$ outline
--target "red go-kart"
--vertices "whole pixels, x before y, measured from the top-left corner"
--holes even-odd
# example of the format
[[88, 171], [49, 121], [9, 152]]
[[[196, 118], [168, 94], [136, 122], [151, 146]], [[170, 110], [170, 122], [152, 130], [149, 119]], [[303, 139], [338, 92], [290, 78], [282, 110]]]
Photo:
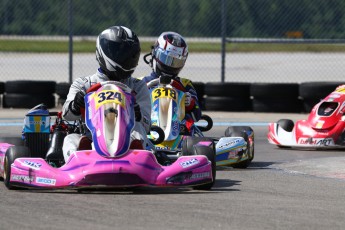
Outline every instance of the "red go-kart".
[[337, 88], [325, 98], [315, 105], [306, 120], [299, 120], [294, 123], [291, 119], [281, 119], [275, 123], [269, 123], [268, 142], [279, 147], [307, 147], [315, 149], [331, 148], [345, 148], [345, 91], [345, 85], [342, 85]]

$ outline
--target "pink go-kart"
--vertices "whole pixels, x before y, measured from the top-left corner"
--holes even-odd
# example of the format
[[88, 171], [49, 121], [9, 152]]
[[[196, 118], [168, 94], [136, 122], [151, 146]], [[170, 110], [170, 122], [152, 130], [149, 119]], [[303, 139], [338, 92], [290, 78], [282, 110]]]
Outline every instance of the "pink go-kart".
[[306, 120], [299, 120], [294, 123], [291, 119], [280, 119], [278, 122], [269, 124], [268, 138], [268, 142], [279, 147], [297, 147], [315, 149], [324, 149], [345, 148], [345, 86], [339, 86], [325, 98], [315, 105]]
[[[21, 187], [28, 188], [60, 189], [113, 188], [128, 188], [145, 186], [168, 187], [191, 187], [195, 189], [211, 189], [215, 180], [215, 167], [214, 150], [211, 142], [199, 142], [180, 152], [180, 156], [173, 161], [162, 163], [157, 160], [158, 151], [154, 149], [131, 149], [130, 134], [135, 124], [134, 103], [135, 99], [130, 88], [120, 83], [114, 82], [102, 82], [96, 91], [88, 93], [85, 97], [85, 121], [87, 128], [91, 131], [93, 142], [92, 148], [73, 152], [65, 163], [63, 159], [62, 152], [63, 140], [66, 134], [75, 132], [83, 133], [83, 125], [70, 124], [61, 118], [61, 113], [49, 112], [44, 105], [37, 106], [28, 112], [24, 121], [23, 136], [23, 144], [17, 143], [0, 143], [0, 174], [7, 188], [12, 189]], [[52, 116], [57, 116], [56, 121], [51, 126], [50, 121]], [[152, 141], [158, 143], [158, 139]], [[155, 132], [160, 133], [157, 128]]]

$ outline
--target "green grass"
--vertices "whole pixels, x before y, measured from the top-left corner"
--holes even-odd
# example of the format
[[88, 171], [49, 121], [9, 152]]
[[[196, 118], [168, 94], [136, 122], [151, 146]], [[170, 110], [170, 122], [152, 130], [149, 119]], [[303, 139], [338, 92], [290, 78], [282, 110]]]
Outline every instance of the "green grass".
[[[226, 52], [345, 52], [345, 44], [261, 44], [249, 43], [245, 44], [241, 43], [237, 44], [228, 44], [226, 46]], [[23, 52], [46, 53], [63, 53], [68, 52], [68, 41], [51, 41], [17, 40], [0, 40], [0, 52]], [[189, 42], [189, 51], [193, 53], [204, 52], [221, 52], [221, 43]], [[77, 53], [89, 53], [95, 51], [95, 41], [73, 41], [73, 51]], [[141, 44], [142, 52], [146, 53], [150, 51], [152, 44], [151, 42], [142, 42]]]

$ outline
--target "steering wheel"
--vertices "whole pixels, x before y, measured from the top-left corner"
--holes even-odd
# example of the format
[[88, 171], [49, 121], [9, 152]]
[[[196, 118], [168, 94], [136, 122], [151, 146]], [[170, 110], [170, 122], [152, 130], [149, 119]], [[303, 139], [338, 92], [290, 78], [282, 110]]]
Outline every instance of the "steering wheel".
[[154, 132], [156, 132], [158, 134], [158, 138], [154, 139], [148, 139], [155, 145], [159, 144], [163, 142], [165, 138], [165, 134], [163, 130], [163, 129], [158, 126], [154, 125], [151, 126], [151, 131]]

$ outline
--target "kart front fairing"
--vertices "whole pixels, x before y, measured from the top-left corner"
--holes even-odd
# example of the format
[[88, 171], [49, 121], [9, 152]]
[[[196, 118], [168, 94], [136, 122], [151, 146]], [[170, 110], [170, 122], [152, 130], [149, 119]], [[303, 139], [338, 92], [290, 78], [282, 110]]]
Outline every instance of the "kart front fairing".
[[130, 144], [130, 135], [134, 125], [134, 99], [129, 89], [126, 91], [113, 84], [108, 84], [94, 92], [92, 92], [86, 95], [86, 107], [88, 108], [86, 111], [86, 124], [91, 132], [94, 145], [99, 154], [105, 157], [119, 157], [127, 152]]
[[166, 149], [170, 150], [179, 149], [182, 147], [182, 142], [185, 136], [180, 135], [181, 131], [184, 127], [185, 108], [184, 103], [185, 97], [185, 93], [182, 91], [174, 88], [170, 85], [166, 85], [163, 87], [159, 85], [150, 89], [151, 93], [151, 121], [152, 125], [159, 126], [164, 132], [165, 137], [163, 142], [156, 145], [156, 149]]
[[153, 186], [166, 187], [175, 186], [180, 187], [197, 185], [212, 182], [212, 177], [211, 164], [205, 156], [185, 156], [178, 158], [176, 162], [169, 166], [162, 166], [158, 164], [156, 158], [150, 151], [142, 150], [130, 150], [124, 157], [116, 159], [112, 158], [105, 158], [101, 156], [94, 150], [88, 150], [86, 151], [76, 151], [65, 165], [59, 168], [55, 168], [51, 166], [42, 158], [19, 158], [15, 160], [11, 167], [11, 176], [10, 180], [13, 185], [24, 187], [28, 187], [54, 189], [61, 188], [71, 189], [101, 187], [119, 187], [124, 188], [140, 186]]
[[281, 146], [301, 147], [322, 148], [345, 148], [345, 138], [344, 134], [345, 128], [344, 114], [345, 108], [345, 91], [342, 89], [337, 89], [313, 107], [311, 112], [306, 120], [302, 120], [296, 121], [292, 131], [285, 130], [277, 123], [270, 123], [269, 126], [268, 139], [269, 143]]

